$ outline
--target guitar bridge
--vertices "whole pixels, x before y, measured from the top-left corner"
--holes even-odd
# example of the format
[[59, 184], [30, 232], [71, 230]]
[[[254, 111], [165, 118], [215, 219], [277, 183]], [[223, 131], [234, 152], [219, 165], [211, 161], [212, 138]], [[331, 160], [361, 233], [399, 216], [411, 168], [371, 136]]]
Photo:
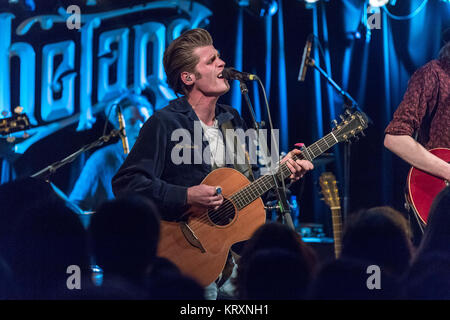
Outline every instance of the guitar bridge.
[[180, 228], [184, 236], [189, 243], [193, 246], [197, 248], [203, 253], [207, 252], [206, 251], [202, 245], [200, 241], [197, 237], [193, 231], [186, 222], [179, 222]]

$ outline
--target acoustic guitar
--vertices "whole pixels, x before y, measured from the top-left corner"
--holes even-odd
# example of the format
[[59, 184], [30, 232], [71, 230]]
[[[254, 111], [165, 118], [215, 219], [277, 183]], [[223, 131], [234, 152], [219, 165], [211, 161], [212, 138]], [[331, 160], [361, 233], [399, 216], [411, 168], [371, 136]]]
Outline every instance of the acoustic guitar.
[[[437, 194], [444, 189], [446, 185], [449, 185], [449, 182], [414, 167], [412, 167], [409, 172], [407, 180], [407, 188], [408, 192], [407, 197], [408, 202], [413, 211], [424, 225], [426, 225], [430, 209], [433, 201]], [[428, 151], [434, 155], [447, 162], [450, 162], [450, 149], [446, 148], [435, 148]]]
[[342, 223], [341, 212], [340, 199], [335, 176], [330, 172], [325, 172], [320, 176], [319, 181], [322, 191], [323, 199], [330, 208], [332, 215], [332, 224], [333, 228], [334, 246], [335, 256], [337, 259], [340, 255], [342, 246]]
[[[265, 223], [266, 214], [261, 196], [275, 186], [272, 175], [264, 175], [251, 183], [243, 174], [232, 168], [220, 168], [213, 171], [205, 177], [201, 184], [221, 187], [224, 200], [223, 204], [216, 210], [210, 210], [198, 207], [191, 207], [185, 215], [186, 219], [177, 222], [161, 221], [161, 234], [157, 254], [170, 260], [179, 267], [183, 273], [197, 280], [201, 285], [205, 286], [217, 279], [224, 267], [231, 246], [235, 243], [249, 239], [258, 228]], [[310, 146], [303, 149], [301, 154], [293, 157], [294, 160], [305, 159], [311, 161], [339, 142], [347, 141], [363, 131], [367, 126], [367, 116], [361, 112], [355, 112], [342, 115], [343, 121], [328, 134]], [[279, 165], [276, 175], [276, 179], [287, 179], [291, 174], [290, 168], [284, 163]]]

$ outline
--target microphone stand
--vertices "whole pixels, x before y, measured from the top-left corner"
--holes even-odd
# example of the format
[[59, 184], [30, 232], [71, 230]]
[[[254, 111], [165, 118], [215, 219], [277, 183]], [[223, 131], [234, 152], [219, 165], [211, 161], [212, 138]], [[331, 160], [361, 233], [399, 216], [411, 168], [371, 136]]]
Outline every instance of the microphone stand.
[[[272, 176], [275, 184], [275, 188], [278, 201], [279, 205], [279, 220], [284, 221], [289, 228], [295, 230], [291, 215], [289, 202], [288, 204], [286, 193], [284, 181], [282, 178], [281, 181], [282, 186], [279, 186], [276, 175], [271, 172], [271, 176]], [[243, 95], [251, 115], [253, 126], [256, 130], [258, 137], [259, 142], [259, 130], [260, 128], [258, 123], [256, 120], [254, 110], [248, 95], [248, 89], [246, 85], [243, 81], [240, 81], [240, 87], [242, 96]], [[278, 156], [278, 148], [276, 148], [277, 154]], [[263, 142], [267, 145], [266, 141]], [[272, 126], [271, 128], [272, 132], [273, 130]], [[262, 153], [266, 156], [264, 152]], [[277, 155], [277, 159], [279, 158]]]
[[122, 135], [122, 131], [117, 129], [113, 129], [109, 134], [101, 136], [100, 138], [93, 142], [84, 146], [72, 154], [65, 158], [50, 165], [36, 173], [31, 176], [33, 178], [37, 178], [42, 179], [50, 183], [49, 177], [57, 171], [61, 167], [67, 164], [72, 162], [80, 155], [84, 152], [96, 147], [100, 146], [107, 142], [112, 138]]
[[[344, 105], [345, 113], [349, 114], [350, 113], [355, 110], [361, 111], [356, 101], [334, 81], [323, 69], [316, 65], [314, 59], [308, 57], [306, 62], [308, 66], [314, 67], [335, 89], [340, 94], [341, 94], [344, 100]], [[350, 198], [349, 194], [350, 180], [350, 161], [351, 151], [350, 140], [344, 144], [344, 183], [343, 212], [344, 221], [346, 219], [349, 209], [349, 202]], [[368, 122], [371, 122], [370, 118]]]

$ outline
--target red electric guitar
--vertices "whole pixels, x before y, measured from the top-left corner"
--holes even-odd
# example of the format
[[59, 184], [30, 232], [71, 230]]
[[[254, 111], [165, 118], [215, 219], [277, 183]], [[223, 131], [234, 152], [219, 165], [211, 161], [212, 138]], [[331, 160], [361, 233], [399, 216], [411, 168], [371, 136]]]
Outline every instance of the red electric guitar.
[[[423, 224], [427, 223], [429, 213], [432, 202], [439, 192], [443, 190], [445, 186], [449, 184], [449, 182], [420, 170], [416, 168], [412, 167], [409, 172], [407, 180], [408, 193], [407, 200], [410, 206], [422, 222]], [[428, 151], [434, 155], [447, 162], [450, 162], [450, 149], [444, 148], [435, 148]]]

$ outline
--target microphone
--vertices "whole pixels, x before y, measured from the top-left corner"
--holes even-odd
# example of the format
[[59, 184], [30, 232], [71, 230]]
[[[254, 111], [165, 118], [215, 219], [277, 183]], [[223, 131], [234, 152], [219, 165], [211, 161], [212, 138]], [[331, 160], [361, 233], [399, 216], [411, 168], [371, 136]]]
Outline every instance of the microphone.
[[314, 35], [310, 34], [307, 39], [302, 58], [302, 60], [300, 68], [298, 77], [298, 81], [303, 82], [305, 79], [307, 69], [309, 60], [310, 58], [312, 44], [313, 36]]
[[120, 105], [117, 106], [117, 110], [119, 125], [119, 129], [120, 133], [119, 133], [121, 138], [124, 151], [125, 155], [129, 153], [129, 146], [127, 137], [126, 132], [126, 128], [124, 119], [123, 115], [121, 111]]
[[224, 78], [228, 80], [238, 80], [242, 82], [249, 81], [257, 80], [259, 78], [256, 75], [244, 72], [241, 72], [233, 68], [224, 68], [224, 69], [222, 73], [223, 78]]

